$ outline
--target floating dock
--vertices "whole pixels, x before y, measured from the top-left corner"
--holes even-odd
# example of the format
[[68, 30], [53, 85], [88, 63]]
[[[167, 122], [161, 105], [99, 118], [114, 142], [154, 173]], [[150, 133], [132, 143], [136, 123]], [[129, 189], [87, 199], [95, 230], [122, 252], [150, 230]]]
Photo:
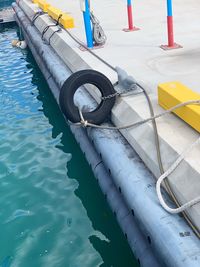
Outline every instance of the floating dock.
[[[176, 14], [174, 19], [176, 27], [175, 36], [176, 43], [171, 40], [167, 40], [166, 27], [167, 19], [171, 24], [172, 20], [171, 12], [166, 18], [166, 6], [164, 2], [156, 2], [152, 0], [145, 0], [142, 4], [134, 1], [134, 24], [131, 31], [123, 30], [127, 26], [126, 7], [123, 1], [106, 1], [91, 2], [91, 7], [100, 21], [107, 35], [107, 43], [103, 47], [92, 50], [98, 57], [84, 49], [81, 49], [80, 44], [86, 45], [86, 41], [82, 16], [79, 3], [70, 1], [66, 2], [49, 0], [48, 3], [61, 10], [74, 19], [75, 28], [64, 29], [58, 24], [46, 13], [42, 13], [41, 7], [31, 1], [21, 0], [14, 7], [18, 23], [22, 28], [25, 37], [34, 55], [57, 100], [60, 89], [68, 76], [63, 65], [71, 72], [86, 69], [94, 69], [104, 73], [114, 85], [118, 79], [116, 72], [110, 66], [119, 66], [128, 72], [147, 92], [152, 102], [155, 115], [164, 111], [158, 104], [158, 85], [164, 83], [178, 81], [194, 91], [200, 94], [200, 77], [198, 73], [198, 62], [200, 38], [199, 13], [200, 4], [195, 1], [184, 1], [175, 4]], [[187, 217], [194, 226], [193, 230], [188, 226], [184, 219], [176, 215], [171, 215], [161, 207], [156, 194], [154, 178], [158, 178], [161, 174], [155, 142], [155, 135], [153, 125], [149, 122], [138, 127], [122, 130], [117, 134], [111, 131], [93, 129], [85, 130], [84, 134], [92, 143], [96, 152], [101, 156], [101, 160], [111, 175], [113, 184], [119, 192], [119, 199], [123, 198], [128, 212], [127, 217], [131, 214], [135, 217], [137, 227], [138, 239], [134, 239], [134, 234], [127, 235], [128, 224], [123, 229], [133, 250], [136, 255], [142, 255], [142, 251], [148, 251], [148, 258], [155, 264], [151, 265], [141, 257], [140, 262], [141, 266], [196, 267], [200, 266], [200, 241], [193, 231], [198, 234], [200, 227], [200, 203], [196, 204], [186, 210]], [[158, 133], [164, 170], [169, 169], [176, 160], [193, 142], [199, 138], [199, 133], [179, 118], [171, 113], [157, 120]], [[200, 188], [200, 147], [196, 147], [186, 155], [178, 168], [168, 177], [170, 186], [179, 203], [183, 204], [199, 196]], [[147, 101], [143, 94], [136, 94], [126, 97], [119, 97], [112, 111], [111, 122], [118, 127], [146, 119], [151, 116]], [[88, 86], [87, 90], [95, 100], [100, 101], [99, 94]], [[50, 58], [46, 46], [55, 56]], [[80, 141], [82, 134], [75, 134], [76, 138]], [[123, 219], [119, 215], [118, 219], [121, 226]], [[89, 101], [85, 96], [83, 103]], [[54, 22], [55, 26], [48, 27]], [[112, 210], [117, 213], [116, 207]], [[91, 161], [89, 155], [87, 161]], [[85, 152], [87, 158], [87, 148]], [[137, 155], [141, 158], [141, 162]]]

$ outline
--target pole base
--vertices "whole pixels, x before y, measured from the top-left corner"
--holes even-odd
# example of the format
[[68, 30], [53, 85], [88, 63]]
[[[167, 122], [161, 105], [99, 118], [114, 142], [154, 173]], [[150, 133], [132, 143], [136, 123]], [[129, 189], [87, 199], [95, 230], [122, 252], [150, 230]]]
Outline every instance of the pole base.
[[137, 31], [141, 29], [140, 28], [134, 27], [132, 29], [126, 28], [122, 29], [122, 31], [127, 32]]
[[182, 46], [176, 43], [175, 42], [172, 46], [166, 45], [161, 45], [160, 48], [164, 50], [171, 50], [175, 49], [184, 48]]
[[80, 44], [79, 48], [82, 52], [83, 50], [83, 52], [89, 50], [87, 49], [92, 50], [100, 49], [104, 47], [104, 45], [95, 45], [91, 48], [89, 48], [85, 49], [87, 48], [83, 46], [81, 45]]

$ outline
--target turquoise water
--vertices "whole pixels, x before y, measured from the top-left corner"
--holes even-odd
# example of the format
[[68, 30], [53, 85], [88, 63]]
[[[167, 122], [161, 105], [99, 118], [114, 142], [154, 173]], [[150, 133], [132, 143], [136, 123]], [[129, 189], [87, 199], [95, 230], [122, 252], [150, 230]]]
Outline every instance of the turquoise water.
[[0, 0], [0, 8], [2, 8], [10, 6], [12, 3], [13, 2], [15, 1], [13, 0]]
[[0, 33], [0, 177], [0, 267], [7, 267], [107, 267], [133, 267], [137, 265], [129, 247], [110, 210], [86, 161], [67, 126], [45, 81], [35, 63], [29, 51], [22, 51], [11, 47], [10, 41], [16, 38], [16, 29], [7, 29]]

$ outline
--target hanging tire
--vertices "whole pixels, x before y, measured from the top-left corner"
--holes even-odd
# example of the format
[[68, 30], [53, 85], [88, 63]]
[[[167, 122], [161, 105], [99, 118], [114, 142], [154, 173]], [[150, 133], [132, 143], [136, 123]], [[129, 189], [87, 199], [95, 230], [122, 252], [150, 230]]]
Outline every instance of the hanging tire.
[[[71, 75], [64, 83], [60, 91], [59, 99], [59, 103], [62, 111], [68, 120], [75, 123], [80, 122], [80, 118], [79, 111], [77, 107], [74, 103], [74, 97], [75, 93], [79, 88], [85, 84], [91, 84], [97, 87], [101, 93], [102, 97], [105, 97], [116, 93], [111, 82], [106, 76], [101, 73], [94, 70], [81, 70]], [[94, 111], [93, 109], [91, 112], [83, 112], [84, 119], [91, 123], [97, 124], [101, 124], [110, 114], [111, 110], [115, 103], [115, 97], [111, 97], [113, 98], [103, 99]]]

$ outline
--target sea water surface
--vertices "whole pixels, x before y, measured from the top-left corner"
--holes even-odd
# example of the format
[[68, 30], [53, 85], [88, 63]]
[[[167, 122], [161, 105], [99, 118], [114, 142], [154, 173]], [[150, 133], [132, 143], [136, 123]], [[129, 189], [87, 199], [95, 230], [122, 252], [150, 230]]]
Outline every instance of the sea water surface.
[[12, 3], [13, 2], [15, 1], [13, 0], [0, 0], [0, 10], [2, 8], [6, 8], [10, 6]]
[[126, 241], [100, 190], [91, 170], [67, 126], [57, 105], [29, 50], [24, 51], [11, 47], [11, 40], [17, 38], [16, 29], [5, 29], [0, 31], [0, 267], [117, 267], [132, 267], [137, 266], [136, 262]]

